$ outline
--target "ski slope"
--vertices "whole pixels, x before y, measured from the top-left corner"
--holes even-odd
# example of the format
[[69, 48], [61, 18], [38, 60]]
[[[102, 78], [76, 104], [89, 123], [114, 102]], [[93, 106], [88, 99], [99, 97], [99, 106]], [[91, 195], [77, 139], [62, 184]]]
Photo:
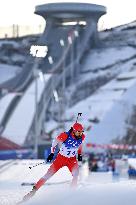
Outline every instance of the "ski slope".
[[[86, 132], [87, 137], [85, 142], [94, 143], [111, 143], [111, 140], [117, 138], [115, 137], [124, 136], [126, 130], [125, 119], [131, 114], [132, 106], [136, 103], [135, 99], [136, 81], [136, 66], [132, 64], [135, 62], [133, 61], [125, 64], [119, 68], [121, 72], [115, 78], [99, 88], [96, 92], [86, 99], [81, 101], [74, 106], [67, 110], [66, 115], [72, 117], [74, 113], [78, 113], [79, 111], [83, 113], [83, 120], [81, 120], [86, 129], [91, 123], [92, 129]], [[93, 120], [98, 120], [94, 123]], [[68, 129], [69, 124], [67, 124]]]
[[[44, 162], [40, 160], [25, 160], [19, 161], [21, 160], [16, 160], [8, 169], [1, 173], [0, 174], [0, 199], [2, 204], [9, 205], [15, 205], [15, 201], [16, 202], [22, 199], [22, 197], [26, 192], [30, 191], [32, 186], [21, 186], [22, 183], [30, 183], [28, 184], [35, 183], [41, 177], [43, 176], [49, 167], [50, 166], [49, 164], [45, 165], [38, 166], [30, 170], [29, 167], [41, 162]], [[57, 186], [57, 184], [61, 184], [60, 185], [68, 181], [68, 183], [71, 179], [71, 176], [67, 169], [68, 168], [65, 168], [61, 170], [49, 180], [48, 179], [47, 187], [46, 186], [42, 188], [43, 190], [49, 186], [52, 185]]]
[[[86, 205], [90, 204], [97, 205], [113, 205], [117, 204], [134, 205], [136, 200], [136, 196], [135, 192], [136, 188], [136, 184], [134, 180], [130, 180], [126, 177], [122, 177], [118, 178], [112, 176], [111, 172], [103, 173], [105, 172], [89, 173], [87, 164], [85, 162], [80, 169], [80, 172], [78, 186], [76, 189], [70, 187], [70, 182], [72, 178], [70, 173], [66, 167], [59, 170], [51, 179], [47, 181], [46, 185], [42, 186], [33, 198], [28, 202], [23, 204], [30, 205], [42, 205], [46, 204], [51, 205], [65, 205], [73, 204]], [[29, 184], [34, 183], [46, 172], [50, 165], [44, 165], [38, 166], [30, 170], [28, 167], [44, 161], [38, 160], [16, 160], [9, 168], [0, 174], [0, 197], [1, 205], [13, 205], [20, 200], [24, 194], [31, 190], [32, 186], [33, 185], [23, 186], [20, 185], [24, 182], [29, 183]]]
[[[2, 134], [3, 137], [5, 137], [14, 142], [21, 145], [23, 144], [27, 135], [29, 129], [31, 125], [35, 112], [35, 82], [32, 82], [28, 89], [27, 90], [22, 97], [15, 110], [9, 120], [3, 133]], [[37, 83], [38, 87], [37, 98], [37, 103], [39, 102], [44, 89], [44, 87], [46, 83], [50, 77], [50, 75], [46, 76], [45, 82], [42, 82], [39, 76]]]
[[[107, 48], [99, 50], [98, 49], [98, 53], [96, 48], [96, 51], [94, 48], [93, 53], [91, 49], [90, 52], [88, 54], [87, 58], [85, 62], [84, 67], [82, 72], [95, 71], [100, 70], [100, 69], [108, 66], [113, 65], [122, 61], [130, 58], [135, 55], [135, 49], [128, 46], [123, 47]], [[120, 65], [118, 68], [120, 69]]]
[[25, 204], [30, 205], [37, 205], [35, 204], [42, 205], [46, 204], [53, 205], [68, 205], [70, 204], [87, 205], [91, 204], [96, 205], [122, 205], [120, 204], [127, 205], [135, 205], [136, 198], [135, 193], [135, 188], [136, 188], [134, 183], [125, 181], [110, 183], [106, 183], [100, 184], [98, 183], [94, 185], [91, 184], [91, 180], [90, 182], [89, 180], [90, 184], [84, 184], [84, 186], [77, 190], [68, 190], [65, 188], [58, 188], [47, 191], [49, 192], [43, 191], [41, 193], [37, 193], [37, 199], [36, 196], [29, 202]]

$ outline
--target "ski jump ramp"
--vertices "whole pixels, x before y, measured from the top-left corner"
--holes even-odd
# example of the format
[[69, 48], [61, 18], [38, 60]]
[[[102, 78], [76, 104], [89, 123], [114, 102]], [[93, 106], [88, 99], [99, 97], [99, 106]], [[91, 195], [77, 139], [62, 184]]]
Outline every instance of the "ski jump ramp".
[[[93, 4], [79, 3], [50, 3], [52, 4], [47, 4], [36, 6], [35, 10], [35, 14], [42, 16], [46, 22], [46, 26], [44, 31], [37, 43], [39, 45], [48, 46], [48, 51], [46, 57], [39, 60], [38, 62], [37, 69], [39, 69], [45, 74], [52, 74], [48, 81], [45, 85], [41, 95], [40, 101], [38, 102], [37, 117], [37, 133], [38, 137], [41, 132], [43, 122], [48, 111], [48, 108], [53, 96], [53, 90], [59, 90], [62, 86], [62, 80], [65, 76], [66, 87], [72, 82], [74, 81], [74, 77], [78, 76], [80, 72], [80, 66], [85, 56], [87, 51], [93, 47], [97, 46], [98, 42], [97, 33], [97, 23], [100, 17], [106, 13], [106, 8], [103, 6]], [[24, 128], [27, 133], [23, 138], [22, 144], [33, 145], [34, 141], [32, 136], [35, 136], [35, 114], [31, 121], [31, 125], [27, 131], [25, 126]], [[30, 79], [32, 80], [33, 71], [35, 66], [30, 59], [20, 79], [28, 79], [21, 81], [22, 85]], [[21, 84], [17, 84], [12, 86], [18, 90], [22, 89], [21, 88]], [[8, 82], [9, 87], [14, 82]], [[10, 121], [10, 123], [12, 119], [12, 115]], [[53, 89], [52, 88], [53, 83]]]
[[[41, 61], [39, 66], [43, 73], [52, 73], [52, 76], [49, 80], [45, 87], [38, 110], [38, 126], [37, 124], [38, 133], [40, 133], [43, 120], [45, 120], [45, 113], [47, 113], [49, 105], [52, 99], [53, 94], [52, 85], [53, 83], [53, 89], [58, 90], [62, 86], [62, 82], [65, 74], [66, 87], [74, 80], [72, 76], [76, 77], [80, 71], [80, 65], [88, 49], [89, 51], [91, 47], [95, 47], [98, 43], [97, 32], [97, 23], [100, 17], [106, 13], [106, 8], [103, 6], [91, 4], [77, 3], [60, 3], [52, 4], [47, 4], [41, 5], [36, 7], [35, 13], [43, 17], [46, 22], [46, 26], [42, 36], [39, 41], [41, 45], [45, 45], [48, 47], [48, 51], [46, 57]], [[25, 140], [28, 145], [32, 140], [28, 131], [28, 138]], [[34, 130], [34, 125], [35, 121], [33, 119], [32, 125], [30, 131]], [[63, 46], [61, 45], [61, 41], [63, 41]], [[52, 63], [50, 62], [50, 58], [52, 59]]]

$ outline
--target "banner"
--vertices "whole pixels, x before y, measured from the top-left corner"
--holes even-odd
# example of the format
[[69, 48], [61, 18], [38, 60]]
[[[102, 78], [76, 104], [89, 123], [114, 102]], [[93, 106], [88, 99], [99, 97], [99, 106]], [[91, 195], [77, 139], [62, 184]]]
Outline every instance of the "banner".
[[101, 144], [87, 143], [86, 146], [88, 148], [98, 148], [107, 149], [122, 150], [136, 150], [136, 145], [130, 145], [124, 144], [126, 145], [122, 144]]

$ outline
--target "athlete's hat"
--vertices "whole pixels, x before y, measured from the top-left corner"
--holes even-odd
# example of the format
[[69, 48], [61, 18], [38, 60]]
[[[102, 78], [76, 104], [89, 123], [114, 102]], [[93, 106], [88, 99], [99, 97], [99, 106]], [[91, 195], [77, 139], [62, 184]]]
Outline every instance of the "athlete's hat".
[[72, 127], [73, 127], [73, 131], [79, 131], [83, 132], [84, 130], [83, 126], [82, 125], [82, 124], [76, 122]]

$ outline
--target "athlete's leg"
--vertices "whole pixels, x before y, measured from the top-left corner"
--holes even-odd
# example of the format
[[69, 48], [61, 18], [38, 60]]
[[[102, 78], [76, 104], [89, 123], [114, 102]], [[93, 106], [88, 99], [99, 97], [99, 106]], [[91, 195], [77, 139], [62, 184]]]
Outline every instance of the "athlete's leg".
[[36, 190], [37, 190], [51, 177], [62, 167], [63, 167], [63, 162], [60, 155], [57, 156], [57, 157], [49, 168], [47, 172], [35, 185]]
[[62, 165], [66, 163], [65, 162], [63, 158], [62, 158], [60, 154], [58, 154], [57, 158], [56, 158], [50, 167], [45, 175], [34, 185], [32, 190], [27, 194], [23, 197], [23, 201], [27, 201], [29, 199], [33, 196], [34, 196], [36, 192], [49, 178], [54, 174], [62, 167], [64, 166]]
[[72, 180], [71, 185], [72, 187], [76, 187], [78, 179], [79, 171], [78, 163], [76, 159], [77, 158], [70, 158], [67, 166], [69, 169], [73, 177]]

